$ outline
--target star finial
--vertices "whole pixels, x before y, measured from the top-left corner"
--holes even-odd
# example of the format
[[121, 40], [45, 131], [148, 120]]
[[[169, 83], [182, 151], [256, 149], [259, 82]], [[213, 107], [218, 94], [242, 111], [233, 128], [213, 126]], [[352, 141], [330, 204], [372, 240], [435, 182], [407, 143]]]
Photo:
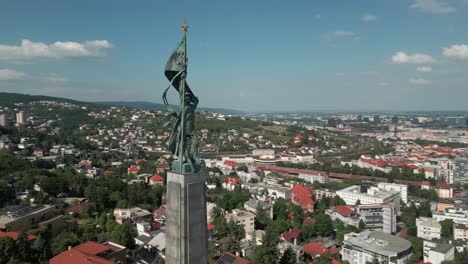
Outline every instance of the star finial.
[[186, 18], [184, 18], [184, 23], [182, 27], [183, 32], [188, 32], [188, 26], [186, 20]]

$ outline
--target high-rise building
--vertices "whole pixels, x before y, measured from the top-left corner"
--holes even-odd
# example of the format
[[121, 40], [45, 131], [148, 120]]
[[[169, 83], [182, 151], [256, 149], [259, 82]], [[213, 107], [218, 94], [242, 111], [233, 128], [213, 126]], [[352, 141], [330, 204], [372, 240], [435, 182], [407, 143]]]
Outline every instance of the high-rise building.
[[433, 218], [423, 217], [421, 217], [416, 219], [417, 235], [417, 237], [428, 240], [436, 239], [440, 239], [441, 237], [441, 226], [437, 220]]
[[379, 124], [381, 121], [381, 119], [379, 115], [375, 115], [373, 119], [373, 121], [375, 124]]
[[351, 264], [362, 264], [369, 263], [376, 259], [383, 263], [404, 264], [406, 260], [412, 256], [411, 244], [409, 241], [399, 237], [388, 234], [382, 232], [366, 230], [360, 233], [349, 233], [344, 236], [344, 243], [341, 252], [343, 261], [347, 261]]
[[373, 186], [370, 187], [362, 185], [354, 185], [347, 188], [337, 191], [336, 193], [340, 198], [344, 200], [347, 205], [366, 204], [377, 204], [388, 203], [392, 204], [397, 211], [399, 211], [401, 197], [400, 192], [383, 190], [377, 187]]
[[393, 116], [391, 120], [391, 123], [394, 124], [398, 124], [399, 120], [400, 119], [396, 116]]
[[7, 117], [6, 113], [0, 113], [0, 127], [5, 127], [7, 124]]
[[388, 191], [395, 191], [400, 192], [401, 198], [401, 199], [406, 205], [408, 202], [408, 186], [403, 184], [390, 183], [386, 183], [383, 182], [379, 183], [378, 184], [378, 188]]
[[445, 261], [449, 261], [454, 259], [455, 252], [455, 248], [453, 245], [449, 244], [433, 242], [433, 241], [424, 240], [423, 246], [423, 250], [424, 262], [430, 263], [433, 264], [440, 264]]
[[356, 211], [359, 216], [360, 220], [362, 220], [366, 226], [366, 229], [373, 231], [380, 231], [388, 234], [396, 232], [396, 225], [397, 221], [396, 216], [396, 211], [394, 207], [390, 204], [367, 204], [365, 205], [359, 205], [356, 207]]
[[25, 120], [25, 116], [23, 111], [21, 111], [17, 113], [16, 116], [16, 123], [20, 125], [23, 124], [24, 124]]
[[463, 184], [468, 183], [468, 158], [456, 158], [454, 162], [454, 182], [457, 183]]

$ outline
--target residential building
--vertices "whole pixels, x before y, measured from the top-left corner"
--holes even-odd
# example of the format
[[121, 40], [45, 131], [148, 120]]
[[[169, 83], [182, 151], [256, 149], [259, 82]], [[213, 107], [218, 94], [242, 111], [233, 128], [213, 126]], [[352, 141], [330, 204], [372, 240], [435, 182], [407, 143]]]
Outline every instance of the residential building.
[[255, 215], [253, 213], [245, 211], [238, 209], [234, 209], [233, 208], [232, 213], [224, 215], [228, 222], [232, 218], [236, 223], [243, 226], [246, 234], [246, 238], [250, 238], [254, 231]]
[[89, 241], [72, 248], [65, 251], [57, 255], [50, 259], [49, 263], [52, 264], [75, 263], [88, 263], [105, 264], [122, 263], [126, 263], [127, 253], [127, 248], [118, 244], [112, 242], [98, 243], [93, 241]]
[[344, 200], [347, 205], [356, 205], [357, 203], [364, 204], [373, 204], [392, 203], [399, 212], [400, 204], [400, 192], [394, 191], [386, 191], [374, 186], [369, 187], [364, 185], [354, 185], [338, 191], [336, 193], [340, 198]]
[[438, 182], [435, 187], [435, 190], [440, 198], [447, 199], [452, 199], [453, 197], [453, 187], [447, 183], [445, 182]]
[[463, 240], [468, 241], [468, 225], [466, 224], [459, 224], [455, 223], [453, 227], [453, 232], [454, 240]]
[[441, 237], [441, 226], [437, 220], [433, 218], [424, 217], [420, 217], [416, 219], [417, 235], [417, 237], [428, 240], [436, 239], [440, 239]]
[[364, 264], [367, 262], [372, 262], [374, 258], [379, 260], [380, 262], [392, 264], [404, 264], [406, 260], [412, 256], [411, 243], [405, 239], [378, 231], [366, 230], [360, 233], [349, 233], [344, 236], [344, 243], [341, 251], [342, 259], [349, 262], [351, 264]]
[[51, 205], [41, 205], [28, 204], [24, 205], [12, 206], [7, 207], [2, 211], [0, 211], [0, 231], [17, 231], [17, 232], [30, 230], [31, 229], [41, 227], [46, 227], [54, 234], [60, 233], [64, 227], [64, 215], [55, 215], [55, 206]]
[[275, 199], [280, 198], [284, 198], [282, 199], [289, 200], [291, 197], [291, 189], [285, 187], [267, 184], [257, 183], [243, 183], [241, 188], [247, 189], [252, 193], [266, 195], [264, 196], [270, 197]]
[[6, 113], [0, 113], [0, 127], [4, 127], [7, 126], [8, 121], [8, 117], [7, 117]]
[[351, 207], [344, 205], [339, 205], [332, 208], [326, 210], [325, 213], [329, 215], [333, 221], [337, 220], [341, 221], [347, 225], [352, 225], [357, 227], [359, 224], [360, 219], [357, 214]]
[[291, 230], [283, 233], [282, 235], [281, 233], [280, 239], [286, 242], [288, 242], [295, 245], [298, 245], [298, 239], [300, 238], [301, 232], [298, 228], [295, 228]]
[[21, 125], [25, 123], [25, 116], [23, 111], [21, 111], [17, 113], [16, 116], [16, 123], [19, 125]]
[[457, 183], [463, 184], [468, 183], [468, 157], [463, 157], [465, 158], [459, 158], [455, 159], [454, 164], [455, 171], [454, 174], [454, 182]]
[[399, 192], [401, 197], [401, 201], [403, 201], [406, 205], [408, 202], [408, 186], [404, 184], [388, 183], [381, 182], [379, 183], [378, 183], [377, 187], [383, 190], [390, 191], [394, 191]]
[[214, 263], [217, 264], [250, 264], [251, 262], [241, 257], [240, 257], [228, 252], [226, 252]]
[[273, 207], [271, 204], [255, 199], [249, 199], [248, 201], [244, 203], [244, 207], [247, 211], [255, 214], [256, 215], [258, 214], [257, 210], [259, 209], [263, 212], [263, 216], [268, 219], [273, 219]]
[[336, 192], [332, 190], [324, 189], [316, 189], [315, 192], [315, 197], [318, 201], [319, 200], [325, 197], [330, 198], [334, 198], [336, 196]]
[[222, 187], [228, 190], [232, 191], [240, 188], [240, 178], [232, 177], [228, 177], [226, 178], [225, 178], [222, 184]]
[[424, 240], [423, 247], [423, 252], [424, 262], [428, 262], [432, 264], [440, 264], [444, 261], [453, 260], [454, 258], [455, 252], [455, 248], [453, 245], [449, 244], [433, 242], [433, 241]]
[[299, 172], [298, 178], [302, 179], [307, 182], [312, 183], [316, 181], [320, 182], [321, 183], [326, 183], [330, 180], [329, 179], [328, 175], [324, 174], [323, 174], [320, 172], [316, 173], [318, 174], [300, 173]]
[[396, 215], [396, 210], [392, 204], [385, 203], [383, 204], [363, 204], [356, 206], [356, 211], [359, 216], [360, 220], [362, 220], [366, 226], [366, 229], [373, 231], [380, 231], [389, 234], [396, 232], [396, 226], [397, 222]]
[[433, 212], [433, 213], [432, 217], [438, 221], [438, 222], [442, 221], [446, 219], [452, 219], [454, 223], [468, 225], [468, 210], [467, 210], [463, 208], [460, 207], [456, 208], [447, 208], [442, 212]]
[[116, 208], [113, 213], [115, 218], [116, 222], [120, 224], [127, 222], [148, 221], [152, 219], [153, 215], [152, 213], [146, 210], [142, 209], [138, 207], [134, 207], [132, 208], [122, 209]]
[[155, 174], [156, 175], [152, 175], [149, 179], [149, 184], [153, 186], [155, 185], [164, 186], [164, 179], [161, 175]]
[[313, 212], [315, 204], [315, 202], [313, 198], [314, 196], [314, 191], [312, 190], [308, 187], [303, 185], [297, 184], [295, 184], [292, 189], [292, 195], [291, 199], [292, 203], [301, 206], [301, 208], [305, 211]]

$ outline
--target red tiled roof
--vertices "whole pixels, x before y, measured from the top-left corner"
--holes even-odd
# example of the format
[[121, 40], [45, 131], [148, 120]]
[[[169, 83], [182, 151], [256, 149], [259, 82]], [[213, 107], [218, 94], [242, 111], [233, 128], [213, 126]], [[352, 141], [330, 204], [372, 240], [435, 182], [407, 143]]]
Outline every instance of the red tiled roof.
[[96, 208], [96, 204], [92, 202], [82, 202], [74, 206], [67, 209], [67, 212], [76, 213], [74, 214], [79, 214], [83, 213], [83, 211], [86, 206], [90, 206], [95, 209]]
[[320, 255], [326, 253], [327, 249], [320, 244], [315, 242], [311, 242], [304, 245], [303, 246], [303, 251], [312, 256]]
[[229, 183], [233, 185], [240, 183], [240, 178], [228, 177], [224, 179], [225, 184], [226, 183]]
[[295, 184], [292, 189], [292, 193], [295, 195], [297, 195], [312, 196], [314, 193], [314, 191], [308, 187], [300, 184]]
[[112, 248], [109, 246], [103, 245], [96, 242], [89, 241], [71, 249], [65, 251], [57, 255], [50, 260], [49, 264], [60, 264], [64, 263], [71, 264], [112, 264], [113, 262], [97, 256], [96, 255]]
[[208, 231], [215, 229], [215, 226], [212, 224], [208, 223], [207, 227]]
[[135, 165], [131, 165], [128, 169], [128, 172], [138, 172], [139, 171], [139, 167]]
[[436, 189], [444, 189], [448, 190], [452, 189], [452, 186], [445, 182], [438, 182], [436, 185]]
[[219, 264], [250, 264], [251, 262], [243, 258], [237, 256], [231, 253], [227, 252], [226, 252], [214, 263]]
[[314, 218], [308, 217], [304, 219], [303, 224], [315, 224], [316, 222], [316, 220]]
[[79, 251], [81, 251], [80, 252], [89, 254], [96, 255], [100, 253], [108, 250], [112, 248], [111, 247], [107, 245], [104, 245], [93, 241], [89, 241], [72, 248]]
[[165, 205], [161, 205], [159, 208], [155, 209], [153, 214], [155, 218], [160, 218], [166, 215], [166, 207]]
[[237, 166], [237, 162], [235, 161], [230, 160], [226, 160], [225, 162], [224, 160], [224, 166], [227, 167], [235, 167]]
[[[0, 233], [0, 238], [7, 237], [9, 237], [13, 239], [13, 240], [17, 240], [18, 237], [20, 233], [19, 232], [9, 231], [7, 232]], [[38, 237], [36, 236], [31, 234], [27, 234], [28, 241], [29, 240], [34, 240]]]
[[164, 178], [161, 176], [157, 174], [156, 174], [150, 177], [151, 182], [152, 181], [164, 181]]
[[345, 205], [339, 205], [334, 207], [334, 211], [340, 214], [345, 217], [348, 217], [356, 213], [352, 210], [352, 209]]
[[282, 236], [286, 241], [291, 241], [298, 238], [299, 237], [301, 233], [299, 229], [295, 228], [291, 230], [291, 231], [283, 233]]
[[333, 258], [331, 260], [331, 264], [341, 264], [341, 262]]
[[310, 198], [309, 196], [299, 195], [300, 196], [296, 196], [293, 198], [293, 202], [299, 205], [308, 205], [312, 206], [315, 205], [315, 201]]
[[106, 170], [102, 173], [107, 176], [107, 175], [111, 175], [113, 172], [109, 170]]

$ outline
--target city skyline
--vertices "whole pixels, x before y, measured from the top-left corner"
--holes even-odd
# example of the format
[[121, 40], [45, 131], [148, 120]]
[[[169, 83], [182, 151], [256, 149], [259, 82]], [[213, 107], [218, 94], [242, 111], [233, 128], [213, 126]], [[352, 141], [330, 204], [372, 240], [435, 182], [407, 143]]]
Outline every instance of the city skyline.
[[412, 1], [394, 1], [390, 4], [370, 1], [311, 3], [300, 1], [291, 6], [282, 1], [221, 3], [212, 0], [199, 3], [181, 0], [182, 6], [158, 1], [142, 1], [137, 4], [120, 1], [85, 1], [73, 4], [51, 1], [46, 5], [21, 1], [4, 1], [0, 25], [15, 25], [3, 28], [0, 38], [0, 91], [48, 95], [87, 101], [144, 101], [161, 102], [160, 93], [169, 85], [162, 74], [166, 58], [172, 51], [174, 42], [179, 41], [183, 16], [187, 17], [189, 25], [188, 47], [191, 84], [203, 99], [200, 103], [200, 107], [218, 107], [251, 111], [361, 110], [467, 110], [468, 31], [464, 26], [467, 22], [468, 1], [416, 0]]

